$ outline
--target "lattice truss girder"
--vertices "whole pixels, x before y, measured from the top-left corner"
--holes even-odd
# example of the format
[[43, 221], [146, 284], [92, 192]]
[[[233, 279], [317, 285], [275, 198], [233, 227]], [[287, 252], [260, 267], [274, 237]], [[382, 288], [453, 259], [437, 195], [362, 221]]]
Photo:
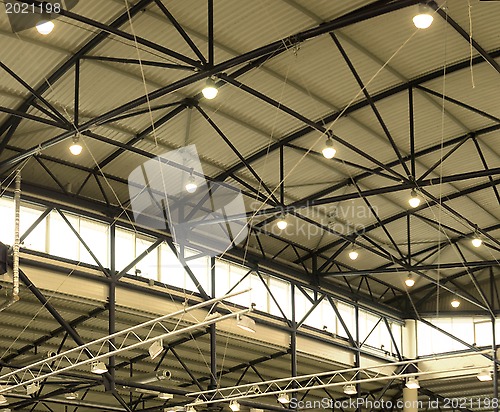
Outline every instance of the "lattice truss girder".
[[[182, 309], [137, 325], [52, 356], [22, 368], [14, 370], [0, 376], [2, 383], [0, 387], [0, 394], [9, 392], [19, 387], [31, 385], [64, 372], [100, 361], [136, 348], [145, 346], [191, 332], [202, 327], [206, 327], [215, 323], [236, 317], [251, 311], [250, 308], [222, 314], [209, 310], [208, 314], [203, 320], [199, 321], [194, 316], [187, 319], [183, 316], [193, 311], [201, 309], [210, 309], [223, 300], [249, 291], [244, 290], [208, 300]], [[168, 325], [169, 321], [174, 323], [174, 328]]]

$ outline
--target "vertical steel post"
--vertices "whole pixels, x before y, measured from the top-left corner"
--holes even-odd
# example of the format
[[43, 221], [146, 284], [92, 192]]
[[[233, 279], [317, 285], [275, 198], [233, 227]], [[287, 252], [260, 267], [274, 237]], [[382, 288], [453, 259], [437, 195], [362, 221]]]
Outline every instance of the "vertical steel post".
[[[210, 377], [209, 390], [217, 388], [217, 367], [216, 363], [217, 359], [216, 354], [216, 325], [212, 324], [210, 327]], [[215, 257], [210, 257], [211, 290], [211, 294], [214, 298], [216, 293], [216, 288]]]
[[494, 412], [499, 412], [498, 399], [499, 394], [498, 379], [498, 366], [497, 362], [498, 360], [497, 355], [496, 332], [496, 326], [495, 321], [496, 321], [495, 317], [491, 317], [492, 325], [492, 338], [493, 360], [493, 399], [498, 401], [494, 405]]
[[[359, 318], [359, 308], [357, 304], [355, 306], [355, 361], [355, 365], [354, 365], [356, 368], [360, 367], [360, 341]], [[357, 396], [360, 396], [361, 392], [361, 385], [359, 382], [357, 385], [356, 383]], [[361, 412], [361, 405], [358, 405], [356, 410], [357, 412]]]
[[[291, 376], [296, 378], [297, 374], [297, 324], [296, 320], [295, 299], [295, 294], [296, 288], [294, 284], [291, 284], [291, 312], [292, 310], [291, 317], [291, 337], [290, 341], [291, 359]], [[297, 397], [297, 393], [293, 391], [292, 395], [293, 399]], [[293, 388], [296, 387], [294, 382]]]
[[[117, 280], [115, 255], [116, 251], [116, 228], [114, 222], [110, 227], [109, 249], [110, 259], [110, 272], [111, 282], [109, 283], [108, 296], [108, 302], [109, 306], [108, 311], [108, 331], [110, 335], [116, 333], [116, 284]], [[111, 378], [110, 386], [110, 390], [115, 390], [115, 357], [111, 356], [109, 359], [109, 370]], [[113, 351], [114, 349], [115, 340], [111, 340], [109, 346], [109, 351]]]

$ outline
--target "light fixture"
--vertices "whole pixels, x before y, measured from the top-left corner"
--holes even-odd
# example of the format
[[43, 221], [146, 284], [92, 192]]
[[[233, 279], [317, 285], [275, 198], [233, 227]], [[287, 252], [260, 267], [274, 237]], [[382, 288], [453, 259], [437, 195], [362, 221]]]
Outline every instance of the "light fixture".
[[75, 392], [69, 392], [64, 395], [66, 400], [74, 400], [78, 398], [78, 394]]
[[282, 404], [286, 404], [290, 403], [290, 399], [288, 393], [280, 393], [278, 397], [278, 401]]
[[347, 384], [349, 385], [345, 385], [343, 390], [345, 395], [355, 395], [357, 394], [357, 390], [355, 385], [351, 384]]
[[3, 406], [8, 404], [8, 402], [5, 396], [0, 394], [0, 405], [2, 405]]
[[358, 258], [359, 254], [357, 250], [356, 249], [355, 245], [353, 244], [351, 249], [348, 255], [351, 260], [356, 260]]
[[278, 229], [283, 230], [284, 230], [287, 228], [288, 224], [287, 222], [284, 214], [282, 214], [279, 219], [278, 219], [276, 224], [277, 224]]
[[453, 298], [452, 302], [451, 300], [451, 305], [453, 308], [457, 308], [459, 307], [461, 303], [457, 298]]
[[196, 409], [192, 406], [187, 406], [186, 408], [186, 412], [196, 412]]
[[162, 353], [164, 349], [163, 344], [163, 340], [159, 340], [154, 342], [153, 342], [149, 348], [148, 351], [151, 358], [153, 360], [157, 357]]
[[322, 151], [323, 156], [327, 159], [331, 159], [335, 156], [336, 152], [336, 150], [333, 146], [333, 143], [330, 137], [328, 137], [325, 142], [325, 145]]
[[410, 198], [408, 202], [409, 202], [409, 205], [413, 208], [415, 208], [419, 206], [421, 201], [420, 198], [415, 190], [413, 189], [411, 192]]
[[73, 137], [72, 143], [69, 148], [70, 152], [74, 155], [76, 156], [81, 154], [83, 148], [79, 141], [79, 136], [77, 135]]
[[230, 406], [231, 411], [235, 412], [239, 412], [240, 410], [240, 405], [238, 401], [236, 400], [232, 400], [230, 403], [229, 408]]
[[477, 248], [481, 246], [482, 244], [482, 239], [476, 234], [472, 240], [472, 245]]
[[104, 362], [100, 361], [93, 361], [91, 364], [91, 372], [95, 374], [103, 374], [107, 372], [108, 370]]
[[251, 318], [247, 316], [243, 315], [237, 315], [237, 326], [245, 331], [255, 333], [255, 321]]
[[217, 96], [218, 92], [215, 82], [212, 78], [208, 78], [206, 81], [205, 86], [202, 91], [203, 96], [207, 99], [213, 99]]
[[405, 384], [408, 389], [419, 389], [420, 387], [419, 383], [417, 379], [413, 377], [409, 377], [411, 378], [408, 378], [406, 384]]
[[40, 390], [40, 386], [39, 382], [34, 382], [32, 383], [27, 385], [26, 388], [26, 393], [28, 396], [36, 393]]
[[476, 376], [479, 381], [484, 382], [488, 381], [492, 381], [492, 377], [490, 371], [484, 369], [480, 371], [477, 376]]
[[193, 171], [191, 171], [190, 178], [189, 176], [188, 181], [185, 186], [185, 190], [189, 193], [193, 193], [197, 190], [198, 186], [195, 181], [195, 179], [193, 175]]
[[167, 401], [173, 398], [175, 396], [172, 394], [168, 393], [160, 392], [157, 397], [158, 399], [162, 400]]
[[419, 9], [418, 14], [416, 14], [413, 18], [413, 22], [415, 26], [419, 29], [427, 29], [431, 25], [433, 21], [433, 17], [430, 9], [427, 5], [423, 4], [419, 4]]
[[47, 35], [51, 33], [55, 26], [53, 22], [48, 20], [41, 20], [36, 24], [36, 28], [39, 33], [43, 35]]
[[410, 273], [405, 281], [406, 286], [409, 287], [413, 287], [415, 283], [415, 281]]

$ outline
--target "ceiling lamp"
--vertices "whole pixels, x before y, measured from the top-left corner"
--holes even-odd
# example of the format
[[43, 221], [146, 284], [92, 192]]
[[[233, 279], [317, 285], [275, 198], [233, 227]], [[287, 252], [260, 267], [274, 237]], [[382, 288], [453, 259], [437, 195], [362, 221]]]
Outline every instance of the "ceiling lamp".
[[185, 190], [189, 193], [193, 193], [197, 190], [198, 186], [195, 181], [195, 179], [192, 172], [185, 186]]
[[290, 399], [288, 393], [280, 393], [278, 397], [278, 401], [282, 404], [286, 404], [290, 403]]
[[152, 343], [148, 350], [150, 356], [153, 361], [156, 357], [157, 357], [162, 353], [164, 349], [162, 340], [160, 340]]
[[51, 33], [53, 31], [55, 24], [51, 21], [45, 20], [41, 20], [36, 24], [36, 28], [39, 33], [43, 35], [47, 35]]
[[215, 82], [212, 78], [208, 78], [206, 81], [205, 86], [202, 91], [202, 93], [205, 98], [210, 100], [215, 98], [217, 96], [218, 92]]
[[419, 4], [419, 9], [418, 14], [416, 14], [413, 18], [413, 22], [415, 26], [419, 29], [426, 29], [432, 25], [433, 19], [430, 8], [427, 5], [423, 4]]
[[79, 135], [77, 135], [73, 137], [72, 143], [69, 148], [70, 152], [74, 155], [76, 156], [81, 154], [82, 150], [82, 146], [79, 141]]
[[335, 156], [336, 152], [336, 150], [333, 146], [333, 143], [330, 137], [327, 137], [324, 148], [323, 147], [322, 152], [323, 156], [327, 159], [331, 159]]
[[356, 249], [355, 245], [353, 244], [351, 249], [349, 253], [349, 258], [352, 260], [356, 260], [358, 258], [359, 254], [357, 250]]
[[174, 396], [173, 394], [169, 393], [160, 392], [157, 397], [158, 399], [162, 400], [167, 401], [173, 398]]
[[408, 378], [406, 384], [405, 384], [408, 389], [419, 389], [420, 387], [419, 383], [417, 379], [413, 377], [409, 377], [411, 378]]
[[238, 401], [236, 400], [232, 400], [230, 403], [229, 408], [230, 406], [231, 411], [235, 412], [239, 412], [240, 410], [240, 405]]
[[351, 384], [347, 384], [349, 385], [345, 385], [343, 390], [345, 395], [355, 395], [357, 394], [357, 390], [355, 385]]
[[409, 205], [413, 208], [415, 208], [419, 206], [421, 201], [420, 198], [415, 190], [413, 189], [411, 192], [410, 198], [408, 202], [409, 202]]
[[108, 370], [104, 362], [100, 361], [93, 361], [91, 364], [91, 372], [95, 374], [103, 374], [107, 372]]
[[482, 240], [478, 235], [474, 235], [476, 236], [471, 240], [473, 246], [477, 248], [481, 246], [482, 244]]
[[285, 216], [283, 213], [277, 221], [277, 226], [280, 230], [284, 230], [287, 228], [288, 224], [285, 218]]
[[453, 308], [457, 308], [459, 307], [461, 303], [457, 298], [453, 298], [452, 302], [451, 300], [451, 305]]
[[64, 395], [66, 400], [74, 400], [78, 398], [78, 394], [75, 392], [69, 392]]
[[479, 381], [484, 382], [488, 381], [492, 381], [492, 377], [490, 371], [489, 371], [485, 369], [479, 372], [477, 376], [476, 376]]
[[39, 392], [40, 388], [40, 386], [39, 382], [34, 382], [32, 383], [27, 385], [26, 388], [26, 393], [28, 396], [36, 393]]
[[415, 283], [415, 281], [410, 273], [405, 281], [406, 286], [409, 287], [413, 287]]
[[186, 407], [186, 412], [196, 412], [196, 410], [193, 406], [190, 406]]
[[5, 396], [0, 394], [0, 405], [2, 405], [3, 406], [8, 404], [8, 402]]
[[255, 321], [251, 318], [247, 316], [243, 315], [237, 315], [237, 326], [245, 331], [255, 333]]

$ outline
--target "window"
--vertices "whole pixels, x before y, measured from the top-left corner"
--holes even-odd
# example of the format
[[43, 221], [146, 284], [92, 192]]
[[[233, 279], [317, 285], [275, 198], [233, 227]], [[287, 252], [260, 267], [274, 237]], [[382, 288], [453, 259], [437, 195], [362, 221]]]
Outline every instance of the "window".
[[[35, 228], [26, 238], [23, 243], [25, 248], [42, 252], [46, 252], [46, 234], [47, 220], [45, 219], [38, 224]], [[20, 211], [20, 236], [22, 236], [33, 224], [40, 216], [42, 214], [42, 210], [30, 207], [21, 206]]]
[[274, 300], [270, 296], [270, 308], [269, 313], [279, 317], [284, 317], [280, 310], [281, 309], [284, 313], [287, 318], [290, 319], [291, 312], [290, 308], [291, 304], [290, 294], [291, 290], [291, 286], [290, 283], [271, 277], [269, 280], [269, 287], [272, 294], [276, 300], [279, 305], [279, 308], [276, 304]]
[[[158, 280], [158, 247], [152, 250], [139, 261], [135, 267], [136, 270], [140, 270], [140, 276], [151, 279]], [[148, 239], [141, 237], [136, 236], [136, 243], [135, 258], [139, 257], [143, 253], [154, 244], [153, 239]]]
[[[50, 213], [49, 230], [49, 253], [58, 256], [68, 259], [79, 261], [79, 240], [65, 221], [56, 210]], [[69, 214], [64, 215], [75, 230], [79, 231], [79, 218]]]
[[[108, 251], [109, 247], [109, 240], [108, 238], [109, 226], [95, 221], [83, 218], [80, 218], [80, 229], [79, 233], [82, 238], [89, 247], [93, 253], [104, 267], [109, 267], [109, 255]], [[80, 244], [80, 261], [93, 265], [97, 264], [82, 244]]]
[[[349, 331], [354, 338], [353, 332], [355, 329], [355, 324], [354, 307], [340, 302], [337, 303], [337, 308], [341, 317], [349, 330]], [[337, 323], [337, 334], [342, 337], [349, 338], [339, 319]]]
[[123, 270], [126, 266], [130, 264], [133, 259], [135, 255], [135, 236], [133, 232], [123, 229], [116, 228], [115, 235], [115, 267], [117, 271]]
[[14, 241], [14, 202], [10, 199], [0, 198], [0, 241], [7, 245], [13, 245]]

